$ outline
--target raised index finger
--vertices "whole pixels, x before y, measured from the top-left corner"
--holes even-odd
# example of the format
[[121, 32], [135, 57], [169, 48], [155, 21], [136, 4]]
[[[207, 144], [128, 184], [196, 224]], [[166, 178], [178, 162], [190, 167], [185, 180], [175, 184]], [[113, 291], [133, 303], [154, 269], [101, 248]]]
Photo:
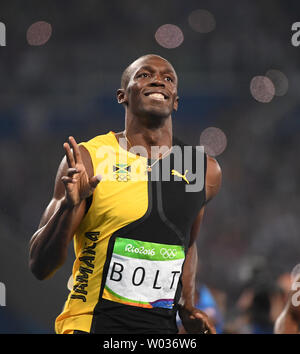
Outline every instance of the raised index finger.
[[73, 151], [74, 159], [75, 159], [75, 163], [82, 163], [81, 153], [80, 152], [79, 147], [74, 137], [70, 136], [69, 139], [69, 141], [72, 147]]
[[75, 166], [75, 162], [73, 154], [70, 147], [68, 143], [64, 143], [63, 146], [65, 150], [65, 152], [67, 163], [69, 168], [74, 168]]

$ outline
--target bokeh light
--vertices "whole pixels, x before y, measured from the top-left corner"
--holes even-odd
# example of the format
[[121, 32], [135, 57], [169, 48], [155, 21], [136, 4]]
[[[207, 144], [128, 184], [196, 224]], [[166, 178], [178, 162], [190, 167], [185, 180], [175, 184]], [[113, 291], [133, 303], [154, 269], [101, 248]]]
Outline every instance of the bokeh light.
[[267, 71], [266, 76], [271, 80], [274, 85], [275, 89], [275, 95], [278, 96], [282, 96], [286, 94], [289, 86], [288, 79], [284, 73], [278, 70], [272, 69]]
[[163, 47], [168, 49], [172, 49], [177, 47], [181, 45], [184, 39], [184, 37], [183, 33], [179, 27], [175, 25], [171, 24], [166, 24], [161, 26], [157, 29], [157, 30], [155, 34], [155, 38], [159, 45]]
[[34, 23], [28, 28], [27, 33], [26, 35], [28, 44], [34, 46], [39, 46], [43, 45], [48, 42], [52, 34], [52, 25], [44, 21], [39, 21]]
[[264, 76], [256, 76], [252, 78], [250, 85], [250, 91], [253, 97], [253, 98], [262, 103], [269, 103], [273, 98], [275, 94], [275, 88], [273, 83], [268, 77]]
[[200, 143], [204, 148], [205, 152], [209, 155], [215, 157], [223, 153], [226, 148], [227, 144], [227, 139], [226, 135], [221, 129], [214, 127], [208, 127], [201, 133], [200, 138]]
[[197, 9], [190, 13], [190, 14], [188, 18], [188, 22], [191, 28], [195, 31], [201, 33], [208, 33], [214, 30], [216, 26], [216, 23], [214, 15], [208, 11], [203, 9]]

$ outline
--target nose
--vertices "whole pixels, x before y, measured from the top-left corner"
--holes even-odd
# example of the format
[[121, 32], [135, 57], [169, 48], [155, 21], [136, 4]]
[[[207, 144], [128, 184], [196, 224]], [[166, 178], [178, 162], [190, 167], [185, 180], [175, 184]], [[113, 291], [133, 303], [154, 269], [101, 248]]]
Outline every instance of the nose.
[[155, 75], [154, 74], [153, 79], [150, 84], [151, 86], [156, 87], [165, 87], [165, 83], [160, 76], [161, 75]]

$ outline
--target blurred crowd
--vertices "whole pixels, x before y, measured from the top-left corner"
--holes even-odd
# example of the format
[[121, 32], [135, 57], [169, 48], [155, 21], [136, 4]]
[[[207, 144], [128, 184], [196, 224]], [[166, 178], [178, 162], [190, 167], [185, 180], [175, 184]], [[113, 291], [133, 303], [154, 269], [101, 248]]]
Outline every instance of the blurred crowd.
[[[202, 8], [209, 9], [216, 19], [216, 30], [206, 35], [193, 32], [186, 21], [189, 13], [199, 7], [198, 1], [184, 2], [140, 2], [132, 0], [117, 3], [90, 0], [85, 2], [74, 1], [72, 7], [63, 2], [53, 1], [46, 2], [43, 8], [33, 1], [33, 7], [3, 6], [3, 19], [8, 29], [7, 47], [1, 48], [0, 69], [2, 84], [0, 88], [0, 164], [1, 168], [0, 199], [0, 280], [7, 284], [8, 297], [6, 309], [0, 307], [0, 331], [34, 332], [38, 329], [53, 332], [53, 320], [60, 311], [67, 292], [66, 285], [72, 261], [72, 250], [68, 264], [61, 269], [52, 282], [40, 284], [29, 275], [27, 267], [27, 249], [29, 240], [38, 225], [41, 214], [51, 197], [56, 171], [63, 154], [62, 144], [69, 135], [74, 135], [78, 141], [84, 141], [110, 130], [119, 131], [124, 129], [122, 108], [117, 105], [115, 97], [122, 72], [129, 63], [140, 55], [151, 52], [164, 56], [173, 63], [179, 77], [180, 110], [174, 115], [174, 131], [181, 139], [198, 145], [201, 132], [211, 126], [221, 128], [227, 138], [227, 148], [217, 157], [223, 172], [222, 188], [217, 198], [208, 204], [198, 240], [199, 264], [197, 297], [199, 307], [207, 311], [217, 324], [218, 333], [272, 333], [274, 322], [284, 305], [290, 286], [290, 272], [300, 261], [299, 177], [300, 125], [299, 116], [298, 51], [290, 45], [289, 32], [294, 13], [299, 7], [296, 2], [272, 1], [256, 2], [245, 0], [236, 5], [233, 0], [222, 3], [215, 1], [201, 3]], [[289, 90], [285, 96], [276, 97], [268, 104], [257, 102], [251, 95], [249, 88], [251, 77], [264, 73], [271, 68], [279, 68], [289, 78]], [[157, 28], [164, 23], [174, 23], [181, 27], [186, 37], [181, 47], [169, 51], [155, 43], [154, 34]], [[52, 24], [53, 32], [48, 44], [41, 47], [31, 47], [24, 41], [26, 28], [37, 19], [47, 20]], [[20, 286], [27, 287], [28, 294], [17, 294]], [[16, 327], [13, 322], [18, 320], [21, 324]]]

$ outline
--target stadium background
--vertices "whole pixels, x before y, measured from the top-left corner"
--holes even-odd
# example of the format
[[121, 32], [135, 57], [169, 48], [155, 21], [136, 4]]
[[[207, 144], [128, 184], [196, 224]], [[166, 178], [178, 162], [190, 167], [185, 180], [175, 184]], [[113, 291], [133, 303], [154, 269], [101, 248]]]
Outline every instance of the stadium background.
[[[73, 251], [71, 246], [67, 263], [51, 279], [41, 282], [35, 279], [28, 269], [28, 243], [52, 194], [56, 171], [63, 154], [63, 143], [71, 134], [80, 142], [110, 130], [119, 131], [124, 127], [124, 109], [116, 103], [116, 94], [122, 72], [127, 65], [142, 54], [151, 53], [162, 55], [174, 65], [179, 77], [180, 109], [174, 116], [174, 130], [176, 135], [193, 144], [199, 144], [201, 134], [209, 127], [219, 128], [205, 140], [222, 153], [216, 153], [223, 172], [223, 184], [219, 195], [208, 205], [198, 244], [200, 262], [198, 278], [200, 284], [206, 284], [214, 295], [222, 315], [224, 333], [251, 333], [251, 321], [261, 314], [264, 322], [269, 315], [271, 324], [283, 305], [291, 271], [300, 261], [299, 179], [300, 171], [298, 160], [300, 145], [299, 65], [300, 49], [291, 44], [291, 25], [300, 19], [300, 5], [295, 1], [177, 1], [139, 1], [135, 0], [117, 1], [53, 1], [6, 2], [0, 4], [0, 21], [6, 25], [6, 47], [0, 47], [0, 164], [1, 168], [0, 197], [0, 280], [6, 286], [6, 307], [0, 307], [0, 333], [53, 333], [54, 320], [61, 310], [68, 293], [67, 282], [71, 273]], [[184, 36], [183, 42], [175, 48], [164, 48], [155, 38], [156, 31], [164, 24], [177, 24]], [[264, 75], [270, 70], [277, 70], [283, 74], [273, 82], [278, 93], [268, 102], [263, 102], [270, 93], [266, 87], [258, 85], [256, 91], [250, 90], [251, 80], [258, 75]], [[27, 29], [38, 21], [47, 21], [53, 28], [49, 39], [44, 45], [30, 45]], [[215, 22], [210, 30], [199, 32], [192, 27], [191, 14], [198, 9], [208, 10]], [[253, 303], [253, 290], [259, 299]], [[228, 142], [224, 146], [224, 135]]]

